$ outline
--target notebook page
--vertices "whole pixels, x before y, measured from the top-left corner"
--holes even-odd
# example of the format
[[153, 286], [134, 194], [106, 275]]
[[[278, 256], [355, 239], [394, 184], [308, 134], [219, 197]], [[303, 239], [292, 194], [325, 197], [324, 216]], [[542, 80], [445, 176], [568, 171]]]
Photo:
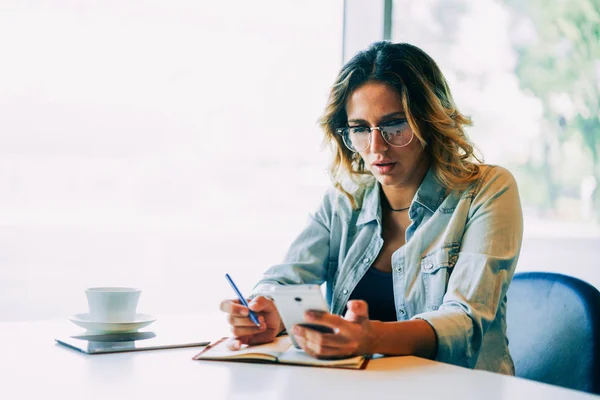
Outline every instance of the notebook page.
[[270, 358], [277, 358], [291, 346], [291, 340], [287, 337], [279, 337], [273, 342], [261, 345], [248, 346], [244, 346], [239, 350], [229, 350], [227, 346], [228, 339], [223, 340], [214, 346], [198, 354], [194, 359], [210, 358], [214, 359], [263, 359], [266, 357], [260, 357], [261, 354], [271, 356]]
[[284, 363], [288, 363], [321, 366], [344, 366], [358, 368], [363, 364], [363, 356], [358, 356], [349, 358], [333, 360], [327, 360], [317, 359], [307, 354], [302, 350], [291, 346], [287, 351], [279, 356], [279, 362]]

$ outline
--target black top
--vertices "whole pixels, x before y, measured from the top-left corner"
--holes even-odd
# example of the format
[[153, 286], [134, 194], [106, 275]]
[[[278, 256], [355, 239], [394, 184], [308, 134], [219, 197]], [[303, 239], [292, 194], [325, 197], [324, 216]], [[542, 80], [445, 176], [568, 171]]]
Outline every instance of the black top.
[[397, 321], [394, 299], [392, 273], [388, 273], [380, 271], [373, 267], [371, 267], [359, 282], [350, 296], [349, 300], [363, 300], [368, 303], [369, 319], [383, 321]]

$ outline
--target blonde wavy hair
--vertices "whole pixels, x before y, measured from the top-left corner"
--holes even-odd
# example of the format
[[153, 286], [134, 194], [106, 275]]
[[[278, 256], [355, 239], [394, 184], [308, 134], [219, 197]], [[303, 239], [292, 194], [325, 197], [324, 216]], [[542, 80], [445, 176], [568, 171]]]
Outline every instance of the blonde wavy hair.
[[355, 89], [370, 81], [380, 82], [390, 86], [400, 94], [409, 125], [430, 158], [436, 179], [449, 190], [462, 190], [481, 175], [480, 160], [474, 153], [474, 147], [467, 137], [463, 128], [473, 122], [458, 111], [445, 78], [434, 60], [418, 47], [405, 43], [393, 43], [385, 41], [372, 44], [369, 48], [358, 53], [342, 67], [331, 90], [326, 108], [319, 122], [325, 133], [325, 143], [331, 145], [334, 155], [330, 168], [330, 173], [334, 186], [347, 195], [355, 208], [359, 207], [357, 199], [344, 188], [343, 182], [347, 177], [359, 187], [364, 187], [366, 176], [372, 175], [365, 167], [364, 160], [346, 147], [336, 129], [347, 126], [346, 102]]

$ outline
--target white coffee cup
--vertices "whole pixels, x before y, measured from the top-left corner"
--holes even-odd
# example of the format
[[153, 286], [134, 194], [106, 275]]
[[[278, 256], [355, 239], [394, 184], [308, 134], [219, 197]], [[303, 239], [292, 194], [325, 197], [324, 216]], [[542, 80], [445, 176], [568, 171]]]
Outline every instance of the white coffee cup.
[[140, 289], [124, 287], [94, 287], [85, 290], [89, 309], [89, 317], [91, 321], [98, 322], [131, 322], [135, 320], [136, 312], [139, 298], [141, 293]]

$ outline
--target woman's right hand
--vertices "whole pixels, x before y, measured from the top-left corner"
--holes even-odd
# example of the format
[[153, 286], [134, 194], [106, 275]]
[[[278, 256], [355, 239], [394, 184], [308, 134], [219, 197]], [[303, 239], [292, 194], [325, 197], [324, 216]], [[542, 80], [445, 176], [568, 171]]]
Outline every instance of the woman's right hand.
[[282, 321], [273, 301], [262, 296], [258, 296], [249, 302], [249, 307], [257, 316], [261, 327], [257, 327], [249, 318], [248, 309], [237, 300], [225, 300], [221, 302], [220, 307], [221, 311], [227, 313], [227, 321], [231, 327], [231, 331], [234, 337], [229, 342], [229, 348], [232, 350], [240, 349], [243, 344], [247, 344], [252, 345], [272, 342], [275, 338], [283, 329]]

